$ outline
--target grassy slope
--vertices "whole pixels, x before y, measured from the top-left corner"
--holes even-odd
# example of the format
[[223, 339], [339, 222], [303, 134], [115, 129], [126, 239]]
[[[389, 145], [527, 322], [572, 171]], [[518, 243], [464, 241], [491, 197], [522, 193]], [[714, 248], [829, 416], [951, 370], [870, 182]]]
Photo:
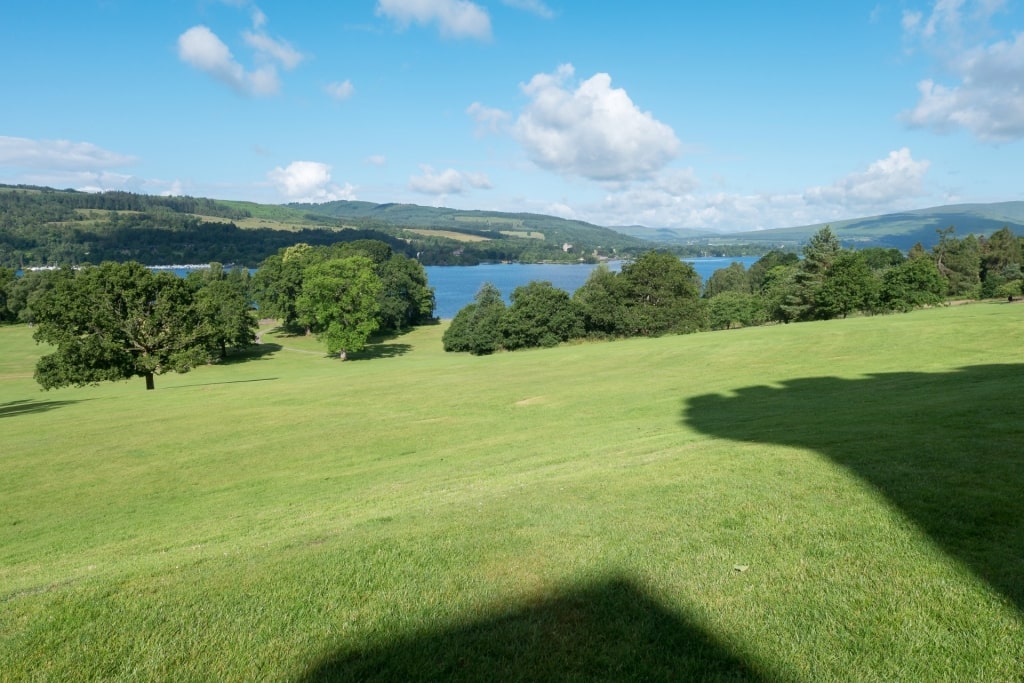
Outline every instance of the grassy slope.
[[1024, 674], [1024, 511], [1019, 396], [1024, 306], [979, 304], [910, 314], [568, 347], [477, 358], [440, 352], [441, 327], [424, 328], [371, 349], [373, 358], [342, 363], [324, 358], [309, 339], [267, 336], [266, 354], [248, 362], [159, 377], [156, 392], [143, 392], [142, 381], [40, 393], [29, 376], [37, 351], [26, 328], [0, 328], [0, 680], [120, 678], [194, 680], [374, 679], [480, 680], [502, 669], [510, 680], [557, 678], [566, 667], [579, 678], [680, 680], [697, 675], [779, 680], [1019, 680]]

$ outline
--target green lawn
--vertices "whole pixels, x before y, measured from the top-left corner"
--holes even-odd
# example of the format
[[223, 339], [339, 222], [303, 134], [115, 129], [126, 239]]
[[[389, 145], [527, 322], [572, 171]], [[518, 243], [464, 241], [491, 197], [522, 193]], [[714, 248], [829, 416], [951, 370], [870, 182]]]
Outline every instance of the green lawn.
[[348, 362], [327, 358], [312, 339], [264, 334], [264, 347], [246, 360], [157, 378], [155, 392], [145, 392], [143, 380], [42, 393], [30, 377], [38, 349], [26, 327], [0, 328], [0, 680], [551, 680], [1018, 681], [1024, 678], [1024, 304], [988, 303], [888, 316], [572, 346], [478, 357], [442, 353], [438, 325], [377, 344]]

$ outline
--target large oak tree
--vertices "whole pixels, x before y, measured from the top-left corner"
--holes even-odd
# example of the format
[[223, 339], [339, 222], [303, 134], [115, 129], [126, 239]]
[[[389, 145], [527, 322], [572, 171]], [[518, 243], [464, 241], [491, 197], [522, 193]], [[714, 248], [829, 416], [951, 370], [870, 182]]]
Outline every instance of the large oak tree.
[[136, 262], [106, 263], [78, 271], [66, 267], [58, 273], [49, 289], [32, 305], [36, 326], [34, 340], [57, 347], [54, 352], [44, 356], [38, 362], [34, 377], [44, 389], [86, 385], [143, 376], [148, 390], [154, 389], [154, 376], [169, 371], [184, 372], [208, 360], [208, 342], [204, 337], [200, 316], [195, 307], [191, 290], [185, 281], [166, 271], [156, 274]]

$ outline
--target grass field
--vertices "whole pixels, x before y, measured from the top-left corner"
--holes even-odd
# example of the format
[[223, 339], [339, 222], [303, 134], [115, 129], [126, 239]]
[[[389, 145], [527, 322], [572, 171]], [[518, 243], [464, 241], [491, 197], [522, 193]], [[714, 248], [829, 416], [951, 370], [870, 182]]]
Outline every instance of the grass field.
[[1017, 681], [1024, 679], [1024, 305], [988, 303], [888, 316], [572, 346], [478, 357], [442, 353], [440, 325], [381, 342], [349, 362], [326, 358], [312, 339], [264, 333], [264, 345], [245, 360], [157, 378], [155, 392], [145, 392], [142, 380], [41, 393], [30, 376], [39, 350], [24, 327], [0, 328], [0, 680], [520, 680]]

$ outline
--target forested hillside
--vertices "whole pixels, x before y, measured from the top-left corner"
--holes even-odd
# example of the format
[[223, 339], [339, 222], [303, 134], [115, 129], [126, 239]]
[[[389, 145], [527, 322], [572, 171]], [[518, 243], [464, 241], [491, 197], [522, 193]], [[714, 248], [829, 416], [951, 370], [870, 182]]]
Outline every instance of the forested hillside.
[[[0, 266], [25, 267], [134, 260], [147, 265], [219, 262], [253, 267], [282, 248], [301, 242], [316, 246], [371, 238], [388, 243], [396, 252], [415, 257], [424, 265], [472, 265], [482, 262], [574, 262], [632, 256], [649, 248], [652, 243], [591, 224], [540, 215], [442, 209], [409, 205], [334, 202], [323, 204], [260, 205], [256, 203], [185, 197], [162, 197], [121, 192], [92, 193], [36, 187], [0, 185]], [[716, 249], [717, 256], [757, 253], [739, 244]], [[675, 249], [680, 255], [703, 255], [708, 246], [692, 245]]]

